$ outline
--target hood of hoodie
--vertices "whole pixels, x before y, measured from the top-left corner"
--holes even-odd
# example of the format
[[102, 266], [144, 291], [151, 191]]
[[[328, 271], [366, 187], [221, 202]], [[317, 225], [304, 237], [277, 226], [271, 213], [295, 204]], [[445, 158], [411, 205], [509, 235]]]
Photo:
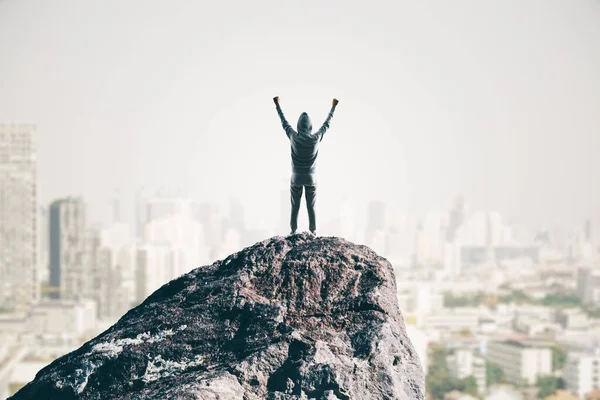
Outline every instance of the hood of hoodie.
[[297, 132], [302, 135], [311, 135], [312, 131], [312, 123], [307, 113], [303, 112], [300, 116], [298, 120], [297, 127]]

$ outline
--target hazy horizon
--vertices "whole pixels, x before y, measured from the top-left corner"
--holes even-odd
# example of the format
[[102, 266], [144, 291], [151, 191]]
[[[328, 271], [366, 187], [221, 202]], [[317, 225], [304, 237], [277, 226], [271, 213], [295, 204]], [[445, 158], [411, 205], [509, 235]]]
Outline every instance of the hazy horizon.
[[247, 213], [260, 216], [278, 205], [290, 173], [289, 146], [271, 98], [279, 94], [284, 112], [294, 127], [300, 112], [307, 111], [316, 127], [324, 121], [334, 96], [341, 101], [322, 144], [317, 169], [319, 218], [325, 218], [344, 195], [362, 201], [378, 198], [394, 205], [397, 213], [416, 213], [449, 207], [453, 197], [461, 193], [473, 208], [500, 212], [503, 216], [536, 224], [580, 224], [587, 216], [600, 223], [600, 72], [600, 1], [537, 0], [484, 3], [475, 0], [412, 2], [374, 2], [366, 8], [357, 2], [305, 2], [293, 5], [276, 1], [213, 3], [208, 6], [192, 1], [127, 1], [80, 2], [73, 0], [5, 0], [0, 2], [0, 122], [26, 122], [38, 125], [38, 162], [39, 202], [44, 205], [61, 196], [82, 195], [90, 207], [92, 220], [107, 220], [115, 187], [131, 200], [137, 186], [166, 187], [198, 200], [221, 201], [231, 193], [243, 199]]

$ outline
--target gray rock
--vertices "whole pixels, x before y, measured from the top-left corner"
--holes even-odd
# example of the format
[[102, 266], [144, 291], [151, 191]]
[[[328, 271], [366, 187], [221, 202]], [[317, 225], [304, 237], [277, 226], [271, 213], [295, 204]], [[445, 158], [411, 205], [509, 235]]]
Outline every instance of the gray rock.
[[390, 263], [367, 247], [335, 237], [315, 237], [305, 233], [285, 237], [277, 236], [255, 244], [210, 265], [198, 268], [164, 285], [137, 307], [130, 310], [113, 326], [78, 349], [56, 360], [37, 374], [36, 378], [10, 399], [196, 399], [243, 400], [266, 399], [278, 400], [412, 399], [424, 399], [424, 376], [418, 357], [407, 335], [397, 302], [395, 281]]

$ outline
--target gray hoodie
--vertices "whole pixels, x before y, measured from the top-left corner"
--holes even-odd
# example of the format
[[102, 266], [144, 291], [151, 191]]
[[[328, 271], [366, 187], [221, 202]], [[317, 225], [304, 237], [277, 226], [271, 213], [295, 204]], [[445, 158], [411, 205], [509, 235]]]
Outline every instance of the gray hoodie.
[[279, 105], [276, 106], [283, 128], [290, 141], [291, 147], [292, 169], [293, 173], [300, 174], [314, 174], [315, 170], [319, 147], [319, 144], [328, 128], [335, 108], [332, 107], [327, 118], [321, 127], [317, 132], [312, 133], [312, 123], [307, 113], [303, 111], [298, 120], [296, 132], [287, 121]]

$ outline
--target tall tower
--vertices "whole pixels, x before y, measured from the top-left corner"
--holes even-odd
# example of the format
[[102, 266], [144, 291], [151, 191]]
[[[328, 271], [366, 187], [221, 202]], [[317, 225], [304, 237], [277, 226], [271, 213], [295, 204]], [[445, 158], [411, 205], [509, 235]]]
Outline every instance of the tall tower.
[[36, 137], [37, 127], [32, 124], [9, 123], [0, 125], [0, 307], [19, 310], [24, 310], [39, 300], [39, 285], [37, 255], [38, 242], [37, 227], [38, 212], [37, 207], [37, 152]]
[[72, 299], [78, 297], [83, 291], [85, 286], [83, 281], [87, 278], [84, 269], [85, 265], [84, 252], [86, 245], [86, 234], [85, 229], [86, 225], [84, 201], [79, 197], [69, 197], [54, 201], [50, 206], [49, 216], [50, 266], [50, 283], [51, 297]]
[[464, 198], [461, 196], [459, 196], [454, 199], [453, 205], [450, 211], [449, 218], [449, 222], [446, 237], [447, 242], [454, 242], [458, 228], [465, 222], [466, 216], [466, 212]]
[[589, 218], [585, 220], [584, 227], [584, 237], [585, 241], [589, 242], [592, 241], [592, 225], [591, 218], [590, 220]]

